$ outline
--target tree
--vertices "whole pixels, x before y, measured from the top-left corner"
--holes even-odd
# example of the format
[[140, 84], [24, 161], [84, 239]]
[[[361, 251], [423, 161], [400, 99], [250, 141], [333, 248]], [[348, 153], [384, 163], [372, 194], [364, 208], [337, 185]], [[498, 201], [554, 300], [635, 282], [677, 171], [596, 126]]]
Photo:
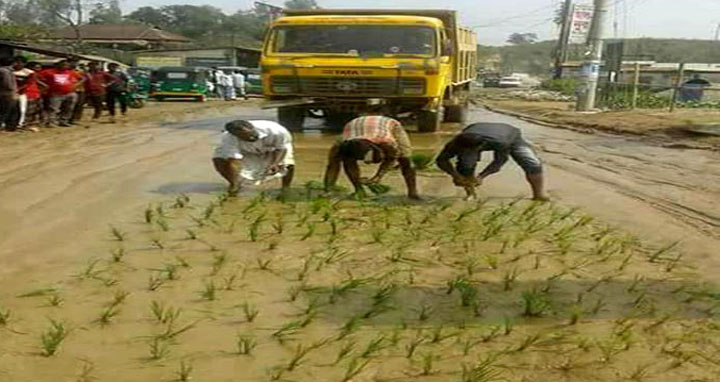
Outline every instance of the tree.
[[300, 10], [303, 9], [315, 9], [319, 8], [319, 7], [315, 0], [289, 0], [284, 3], [286, 9]]
[[170, 23], [168, 16], [160, 9], [155, 8], [150, 6], [145, 6], [139, 8], [125, 17], [127, 21], [135, 22], [145, 24], [152, 26], [163, 28], [167, 28]]
[[122, 13], [118, 0], [110, 0], [107, 4], [103, 3], [96, 3], [90, 13], [89, 24], [119, 24], [123, 22]]
[[530, 44], [534, 43], [538, 40], [538, 36], [534, 33], [513, 33], [508, 38], [507, 42], [514, 45], [519, 45]]

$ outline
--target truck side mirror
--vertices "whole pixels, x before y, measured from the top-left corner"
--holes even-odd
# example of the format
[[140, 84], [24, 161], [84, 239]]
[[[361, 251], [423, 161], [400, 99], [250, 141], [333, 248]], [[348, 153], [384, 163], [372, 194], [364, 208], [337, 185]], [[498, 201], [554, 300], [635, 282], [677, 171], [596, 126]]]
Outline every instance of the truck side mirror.
[[442, 56], [446, 56], [451, 57], [454, 53], [454, 47], [451, 39], [445, 39], [442, 44]]

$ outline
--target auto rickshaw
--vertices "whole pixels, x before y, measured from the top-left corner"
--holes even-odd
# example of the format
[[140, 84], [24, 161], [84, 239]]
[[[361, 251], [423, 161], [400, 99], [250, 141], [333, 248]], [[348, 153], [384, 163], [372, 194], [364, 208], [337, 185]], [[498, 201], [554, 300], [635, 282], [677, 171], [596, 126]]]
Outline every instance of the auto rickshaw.
[[203, 103], [206, 99], [208, 91], [209, 70], [205, 68], [193, 67], [160, 67], [154, 72], [152, 89], [150, 97], [158, 101], [163, 101], [167, 99], [190, 99]]

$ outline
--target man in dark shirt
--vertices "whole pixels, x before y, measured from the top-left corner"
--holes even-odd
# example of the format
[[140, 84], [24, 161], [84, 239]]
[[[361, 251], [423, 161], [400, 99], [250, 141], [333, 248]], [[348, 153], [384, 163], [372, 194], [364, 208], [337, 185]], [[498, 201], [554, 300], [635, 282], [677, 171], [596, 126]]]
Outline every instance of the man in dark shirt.
[[[481, 185], [484, 179], [500, 170], [510, 157], [526, 172], [526, 178], [531, 186], [534, 200], [546, 201], [550, 199], [544, 190], [543, 166], [531, 146], [522, 136], [521, 131], [517, 128], [507, 124], [495, 123], [477, 123], [467, 127], [447, 144], [436, 161], [439, 168], [453, 177], [454, 185], [464, 187], [470, 199], [475, 196], [475, 187]], [[482, 151], [494, 151], [494, 159], [476, 178], [474, 174], [477, 164], [480, 160]], [[451, 162], [452, 158], [457, 158], [455, 167]]]

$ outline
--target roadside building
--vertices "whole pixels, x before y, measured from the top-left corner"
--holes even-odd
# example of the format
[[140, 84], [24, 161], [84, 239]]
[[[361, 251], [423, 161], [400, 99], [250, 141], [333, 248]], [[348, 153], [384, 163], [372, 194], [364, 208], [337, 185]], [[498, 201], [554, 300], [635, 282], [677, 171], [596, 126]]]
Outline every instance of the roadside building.
[[155, 50], [150, 50], [134, 52], [134, 63], [136, 66], [153, 68], [165, 66], [186, 66], [205, 67], [238, 66], [254, 68], [258, 66], [261, 52], [259, 49], [244, 47], [214, 47], [212, 48], [187, 48]]
[[99, 47], [129, 51], [141, 49], [152, 49], [173, 48], [186, 46], [193, 41], [189, 38], [160, 29], [156, 27], [140, 24], [85, 24], [76, 28], [66, 27], [54, 31], [44, 40], [57, 43], [69, 43], [80, 40], [84, 43]]

